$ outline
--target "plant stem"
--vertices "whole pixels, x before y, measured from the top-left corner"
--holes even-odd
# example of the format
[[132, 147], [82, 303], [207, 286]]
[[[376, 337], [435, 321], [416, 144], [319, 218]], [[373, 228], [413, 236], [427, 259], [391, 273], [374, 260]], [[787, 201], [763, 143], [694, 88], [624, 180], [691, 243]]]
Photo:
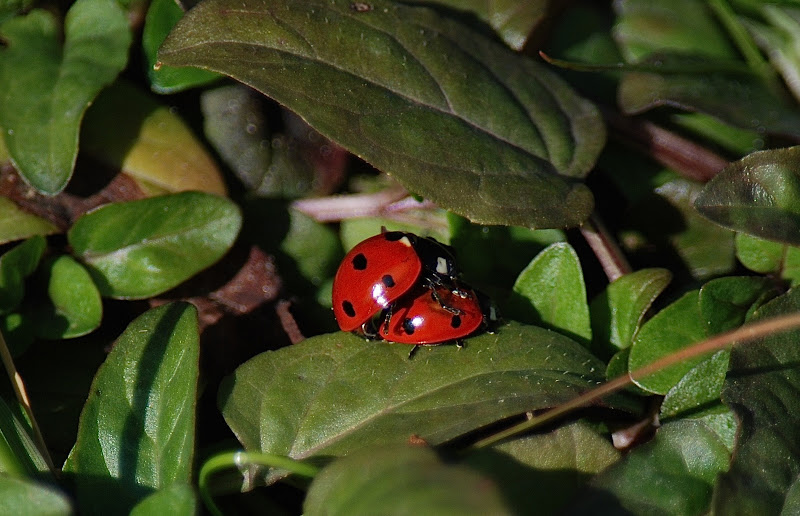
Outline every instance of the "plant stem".
[[53, 463], [37, 421], [35, 417], [21, 376], [17, 370], [10, 352], [8, 348], [2, 332], [0, 332], [0, 359], [2, 361], [13, 387], [17, 399], [22, 406], [30, 422], [33, 433], [33, 439], [39, 452], [44, 459], [51, 473], [55, 475], [58, 473]]
[[655, 361], [628, 374], [614, 379], [565, 403], [510, 428], [481, 440], [472, 445], [474, 449], [484, 448], [510, 437], [517, 435], [550, 422], [572, 411], [589, 405], [632, 384], [634, 380], [642, 378], [687, 360], [724, 349], [734, 343], [743, 344], [768, 335], [793, 329], [800, 328], [800, 313], [776, 317], [743, 326], [737, 329], [717, 335]]
[[205, 461], [198, 474], [198, 487], [202, 498], [209, 511], [215, 516], [222, 516], [221, 512], [214, 502], [209, 487], [209, 478], [214, 474], [222, 470], [236, 468], [240, 470], [252, 465], [277, 468], [286, 470], [293, 474], [304, 477], [313, 478], [319, 471], [318, 467], [283, 456], [260, 452], [232, 451], [216, 454]]
[[580, 232], [594, 253], [601, 265], [609, 281], [612, 282], [624, 275], [633, 271], [626, 258], [617, 244], [608, 232], [601, 220], [594, 212], [589, 219], [580, 227]]

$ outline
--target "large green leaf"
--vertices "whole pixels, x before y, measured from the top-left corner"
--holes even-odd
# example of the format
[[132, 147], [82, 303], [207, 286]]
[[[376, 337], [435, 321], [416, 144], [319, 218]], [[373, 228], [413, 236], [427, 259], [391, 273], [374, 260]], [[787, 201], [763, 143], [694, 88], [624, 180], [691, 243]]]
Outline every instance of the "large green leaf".
[[[776, 514], [780, 512], [792, 484], [800, 474], [800, 452], [796, 444], [800, 441], [800, 351], [797, 345], [800, 331], [779, 333], [754, 342], [732, 347], [729, 370], [722, 395], [725, 403], [732, 408], [740, 422], [736, 451], [729, 472], [721, 477], [715, 492], [714, 509], [715, 514]], [[800, 311], [800, 290], [794, 289], [757, 310], [753, 319], [757, 320]]]
[[741, 128], [796, 137], [800, 136], [800, 110], [784, 91], [776, 92], [767, 87], [760, 78], [750, 72], [724, 69], [736, 65], [711, 61], [693, 56], [660, 55], [647, 58], [646, 64], [654, 67], [664, 67], [672, 70], [664, 73], [634, 72], [626, 73], [621, 80], [618, 93], [619, 103], [625, 113], [637, 114], [659, 106], [670, 106], [711, 115], [727, 123]]
[[152, 309], [132, 322], [118, 340], [94, 379], [88, 400], [81, 415], [77, 441], [64, 467], [75, 481], [77, 500], [84, 514], [117, 514], [128, 511], [145, 497], [176, 482], [189, 483], [192, 477], [192, 467], [199, 358], [199, 343], [196, 308], [186, 303], [174, 303]]
[[730, 455], [725, 445], [714, 432], [700, 422], [692, 421], [682, 421], [664, 425], [652, 441], [635, 449], [622, 460], [599, 475], [592, 481], [590, 493], [576, 496], [577, 502], [569, 514], [637, 514], [660, 515], [696, 515], [707, 514], [712, 495], [712, 489], [716, 476], [727, 468]]
[[18, 516], [70, 516], [73, 512], [69, 498], [64, 494], [49, 486], [26, 479], [17, 478], [4, 475], [0, 475], [0, 513]]
[[17, 206], [12, 200], [5, 197], [0, 197], [0, 244], [37, 235], [46, 235], [56, 233], [59, 229], [48, 221], [42, 218], [24, 211]]
[[103, 295], [122, 298], [145, 298], [161, 293], [177, 285], [220, 259], [231, 246], [241, 226], [241, 215], [237, 206], [225, 198], [197, 192], [184, 192], [143, 200], [105, 205], [81, 217], [69, 231], [68, 237], [74, 251], [85, 263]]
[[199, 66], [222, 72], [256, 88], [298, 113], [314, 128], [380, 169], [395, 175], [404, 186], [446, 208], [481, 223], [513, 224], [534, 227], [578, 225], [589, 215], [594, 201], [588, 189], [575, 181], [591, 169], [604, 142], [604, 131], [597, 110], [548, 70], [427, 9], [402, 6], [382, 0], [368, 2], [369, 9], [354, 9], [351, 0], [323, 1], [205, 0], [184, 17], [166, 40], [159, 55], [164, 64]]
[[220, 390], [219, 401], [225, 419], [246, 449], [291, 456], [299, 459], [315, 456], [341, 455], [370, 444], [405, 442], [412, 435], [417, 434], [431, 444], [438, 444], [500, 419], [529, 410], [556, 405], [594, 386], [602, 379], [603, 365], [578, 344], [561, 335], [541, 328], [513, 323], [501, 327], [495, 335], [484, 334], [467, 340], [463, 350], [453, 346], [424, 347], [409, 359], [409, 345], [367, 341], [354, 335], [342, 333], [322, 335], [274, 352], [262, 353], [241, 366], [225, 380]]
[[520, 321], [543, 326], [556, 330], [586, 345], [590, 342], [592, 338], [588, 305], [586, 297], [586, 289], [579, 259], [573, 248], [566, 242], [554, 243], [537, 255], [519, 276], [513, 288], [514, 299], [509, 304], [509, 316]]
[[345, 516], [356, 514], [406, 515], [412, 514], [427, 515], [495, 515], [512, 514], [505, 504], [495, 484], [490, 480], [463, 466], [446, 464], [437, 457], [435, 452], [426, 448], [395, 445], [365, 449], [336, 461], [321, 472], [314, 480], [305, 501], [303, 513], [308, 515]]
[[737, 258], [744, 266], [753, 271], [764, 274], [774, 274], [790, 282], [793, 287], [800, 282], [800, 248], [771, 241], [748, 235], [744, 233], [737, 233], [735, 240]]
[[728, 166], [707, 184], [694, 203], [698, 211], [716, 223], [754, 236], [791, 244], [800, 244], [800, 146], [756, 152]]
[[541, 516], [552, 514], [561, 514], [564, 506], [571, 502], [581, 489], [592, 477], [618, 460], [621, 454], [614, 448], [606, 435], [602, 435], [584, 420], [563, 425], [549, 432], [537, 433], [500, 443], [489, 448], [477, 450], [466, 458], [466, 463], [482, 472], [496, 482], [508, 503], [516, 514], [534, 514]]
[[48, 194], [55, 194], [61, 191], [70, 179], [77, 154], [80, 121], [85, 110], [100, 90], [112, 81], [125, 66], [131, 37], [125, 13], [115, 0], [77, 0], [69, 10], [63, 30], [63, 47], [60, 41], [62, 34], [54, 15], [44, 10], [36, 10], [23, 17], [14, 18], [0, 27], [0, 35], [5, 43], [0, 54], [0, 124], [5, 142], [13, 161], [23, 178], [39, 191]]
[[404, 3], [412, 3], [450, 7], [458, 11], [465, 11], [473, 14], [490, 25], [503, 39], [510, 47], [516, 50], [521, 50], [524, 46], [530, 33], [546, 14], [551, 0], [501, 0], [488, 2], [484, 0], [437, 0], [435, 4], [422, 0], [404, 0]]

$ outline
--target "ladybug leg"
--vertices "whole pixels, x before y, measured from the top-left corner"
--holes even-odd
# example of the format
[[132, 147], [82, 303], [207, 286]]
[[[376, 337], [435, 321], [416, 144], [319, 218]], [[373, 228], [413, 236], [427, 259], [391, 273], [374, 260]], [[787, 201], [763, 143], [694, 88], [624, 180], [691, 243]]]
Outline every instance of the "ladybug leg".
[[416, 354], [420, 347], [420, 345], [414, 345], [410, 351], [408, 355], [408, 360], [411, 360]]
[[439, 305], [443, 309], [455, 315], [461, 315], [464, 313], [462, 310], [452, 307], [448, 306], [441, 298], [435, 289], [432, 288], [430, 292], [432, 297]]
[[458, 350], [463, 349], [466, 345], [466, 343], [461, 339], [459, 339], [455, 341], [455, 344]]

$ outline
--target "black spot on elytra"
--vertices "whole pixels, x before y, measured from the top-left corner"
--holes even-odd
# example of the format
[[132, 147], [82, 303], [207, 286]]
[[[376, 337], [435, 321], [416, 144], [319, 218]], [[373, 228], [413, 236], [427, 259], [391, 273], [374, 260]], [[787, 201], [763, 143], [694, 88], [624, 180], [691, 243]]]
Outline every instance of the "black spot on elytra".
[[367, 257], [362, 253], [358, 253], [352, 260], [352, 264], [355, 270], [364, 271], [367, 267]]
[[390, 275], [384, 275], [381, 280], [384, 285], [388, 288], [391, 288], [395, 286], [395, 282], [392, 276]]
[[462, 322], [460, 316], [458, 315], [453, 315], [451, 319], [451, 324], [450, 322], [451, 327], [455, 329], [460, 327]]
[[346, 300], [342, 302], [342, 308], [345, 313], [348, 317], [355, 317], [356, 313], [354, 308], [351, 302]]
[[403, 324], [403, 328], [407, 335], [413, 335], [415, 328], [411, 319], [405, 318]]

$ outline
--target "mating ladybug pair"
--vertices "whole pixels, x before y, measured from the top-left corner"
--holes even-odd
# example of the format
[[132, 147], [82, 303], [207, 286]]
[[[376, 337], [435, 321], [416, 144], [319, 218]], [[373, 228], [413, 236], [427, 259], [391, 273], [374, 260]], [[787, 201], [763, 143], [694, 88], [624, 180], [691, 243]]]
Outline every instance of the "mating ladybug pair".
[[487, 299], [458, 280], [459, 273], [451, 248], [434, 240], [405, 232], [384, 232], [360, 242], [346, 255], [335, 276], [332, 297], [334, 314], [341, 329], [388, 341], [417, 345], [429, 345], [459, 340], [477, 331], [496, 318]]

